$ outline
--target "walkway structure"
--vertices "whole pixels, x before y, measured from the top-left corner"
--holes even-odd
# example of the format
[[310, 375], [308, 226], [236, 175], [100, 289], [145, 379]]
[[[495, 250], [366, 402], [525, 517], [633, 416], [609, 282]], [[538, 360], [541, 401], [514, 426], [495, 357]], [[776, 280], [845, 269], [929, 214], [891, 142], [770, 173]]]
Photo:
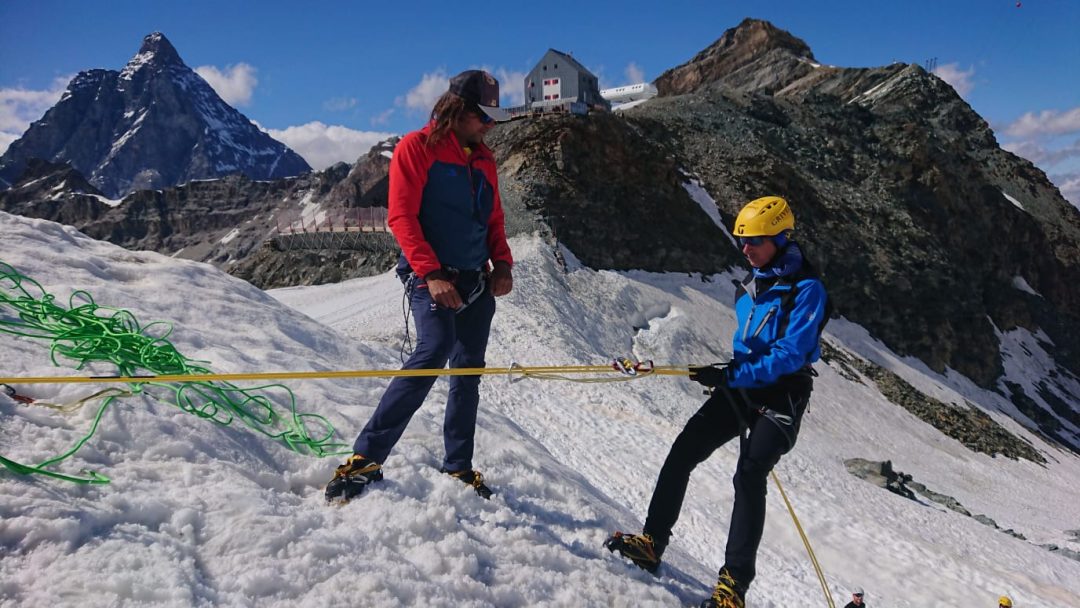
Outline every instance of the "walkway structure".
[[278, 216], [275, 234], [270, 239], [273, 248], [282, 251], [297, 249], [347, 250], [361, 250], [382, 249], [388, 246], [396, 246], [387, 223], [387, 209], [383, 207], [365, 207], [325, 210], [315, 206], [309, 210], [300, 210], [292, 214]]

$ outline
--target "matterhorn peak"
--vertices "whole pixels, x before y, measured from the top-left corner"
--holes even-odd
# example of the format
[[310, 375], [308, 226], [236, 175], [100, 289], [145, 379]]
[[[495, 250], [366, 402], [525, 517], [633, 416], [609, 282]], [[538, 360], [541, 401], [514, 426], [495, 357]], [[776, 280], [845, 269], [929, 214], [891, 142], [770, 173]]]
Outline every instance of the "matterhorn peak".
[[119, 199], [136, 190], [165, 188], [195, 180], [212, 179], [238, 173], [257, 180], [297, 175], [311, 170], [300, 156], [259, 129], [249, 119], [225, 102], [202, 77], [185, 65], [174, 47], [160, 31], [145, 36], [139, 51], [120, 72], [99, 69], [80, 72], [54, 107], [0, 156], [0, 185], [17, 183], [31, 159], [38, 158], [53, 162], [68, 162], [110, 199]]
[[162, 32], [154, 32], [144, 37], [143, 42], [138, 52], [127, 64], [121, 73], [121, 79], [130, 79], [142, 66], [150, 65], [162, 67], [172, 65], [184, 65], [177, 51]]

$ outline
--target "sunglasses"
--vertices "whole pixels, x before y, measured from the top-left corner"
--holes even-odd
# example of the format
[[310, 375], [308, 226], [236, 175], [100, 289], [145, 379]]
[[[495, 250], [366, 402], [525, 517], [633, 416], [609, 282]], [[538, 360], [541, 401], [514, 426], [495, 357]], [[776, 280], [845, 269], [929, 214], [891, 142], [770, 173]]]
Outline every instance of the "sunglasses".
[[863, 596], [863, 594], [859, 593], [853, 594], [854, 597], [862, 598]]
[[493, 123], [494, 119], [483, 111], [479, 106], [474, 104], [470, 109], [471, 112], [476, 115], [481, 124], [487, 125]]
[[758, 246], [762, 245], [762, 244], [771, 237], [765, 236], [753, 236], [751, 237], [739, 237], [738, 240], [740, 246]]

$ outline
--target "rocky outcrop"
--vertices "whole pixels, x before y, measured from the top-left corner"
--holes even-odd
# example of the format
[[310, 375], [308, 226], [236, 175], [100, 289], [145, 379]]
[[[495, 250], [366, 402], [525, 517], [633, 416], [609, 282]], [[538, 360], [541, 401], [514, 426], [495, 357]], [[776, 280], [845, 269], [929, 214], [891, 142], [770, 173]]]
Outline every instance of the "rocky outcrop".
[[511, 231], [525, 232], [542, 225], [551, 236], [567, 246], [584, 263], [595, 268], [712, 273], [722, 271], [739, 261], [732, 243], [686, 190], [688, 179], [663, 143], [643, 136], [630, 123], [610, 114], [594, 114], [585, 119], [572, 116], [549, 116], [503, 125], [489, 137], [499, 163], [502, 198], [508, 212]]
[[68, 163], [107, 197], [117, 199], [136, 190], [161, 188], [238, 173], [259, 181], [309, 173], [310, 167], [300, 156], [255, 126], [250, 120], [224, 102], [204, 80], [183, 63], [175, 49], [161, 33], [148, 34], [138, 52], [121, 72], [99, 69], [79, 72], [58, 102], [0, 157], [0, 178], [14, 185], [32, 158]]
[[[48, 219], [75, 226], [91, 237], [112, 242], [131, 249], [148, 249], [184, 258], [213, 263], [227, 269], [258, 251], [280, 221], [288, 222], [292, 212], [321, 193], [325, 195], [344, 175], [340, 168], [286, 180], [256, 181], [237, 175], [217, 180], [205, 180], [167, 189], [137, 191], [120, 200], [107, 199], [91, 188], [78, 185], [82, 177], [67, 165], [38, 163], [33, 165], [38, 173], [31, 173], [9, 190], [0, 192], [0, 209], [17, 214]], [[42, 192], [51, 182], [63, 185]]]
[[388, 191], [390, 160], [400, 137], [393, 137], [375, 145], [352, 166], [345, 177], [334, 185], [326, 200], [328, 206], [345, 208], [354, 207], [370, 207], [377, 206], [386, 207]]
[[[896, 494], [921, 503], [920, 497], [934, 503], [939, 504], [961, 515], [969, 517], [982, 524], [1021, 540], [1027, 541], [1026, 535], [1011, 528], [1003, 528], [990, 517], [980, 514], [973, 514], [953, 497], [931, 490], [921, 483], [914, 481], [911, 475], [894, 470], [891, 461], [878, 462], [859, 458], [852, 458], [844, 461], [844, 465], [850, 474]], [[1039, 547], [1075, 560], [1080, 560], [1080, 553], [1054, 544], [1038, 544]]]
[[[969, 403], [961, 405], [947, 404], [924, 394], [892, 372], [834, 347], [827, 341], [822, 342], [822, 359], [850, 380], [864, 383], [868, 379], [887, 399], [975, 452], [980, 452], [995, 457], [999, 454], [1015, 460], [1021, 458], [1045, 465], [1046, 459], [1032, 445], [1004, 428], [983, 411]], [[1059, 441], [1080, 453], [1078, 449], [1063, 437], [1054, 437]]]
[[[953, 368], [987, 388], [998, 390], [1003, 371], [1000, 335], [1020, 327], [1046, 337], [1039, 342], [1063, 368], [1061, 376], [1076, 378], [1080, 368], [1080, 214], [1036, 167], [999, 147], [989, 126], [944, 81], [914, 65], [895, 64], [877, 68], [841, 68], [813, 65], [803, 49], [760, 34], [768, 29], [748, 21], [679, 70], [703, 75], [693, 86], [664, 88], [667, 94], [623, 113], [627, 120], [652, 141], [663, 141], [677, 163], [699, 177], [729, 222], [743, 202], [767, 193], [786, 196], [797, 211], [797, 237], [819, 262], [839, 314], [866, 327], [898, 353], [917, 357], [939, 373]], [[1046, 434], [1076, 449], [1080, 444], [1075, 383], [1050, 379], [1039, 394], [1009, 395]], [[778, 66], [784, 53], [791, 68], [761, 77], [779, 81], [758, 85], [745, 74], [766, 57]], [[737, 41], [755, 38], [768, 42], [746, 49]]]
[[791, 82], [811, 72], [817, 66], [810, 48], [800, 39], [766, 21], [747, 18], [738, 26], [728, 30], [714, 43], [700, 52], [687, 63], [665, 71], [654, 82], [660, 96], [681, 95], [694, 92], [707, 86], [722, 86], [729, 90], [771, 93], [781, 89]]
[[276, 238], [265, 242], [262, 248], [231, 269], [230, 274], [246, 280], [264, 289], [304, 285], [314, 285], [340, 282], [349, 279], [380, 274], [395, 266], [400, 249], [390, 233], [364, 234], [358, 238], [352, 238], [348, 248], [330, 246], [319, 248], [299, 248], [283, 246], [276, 242], [290, 237]]

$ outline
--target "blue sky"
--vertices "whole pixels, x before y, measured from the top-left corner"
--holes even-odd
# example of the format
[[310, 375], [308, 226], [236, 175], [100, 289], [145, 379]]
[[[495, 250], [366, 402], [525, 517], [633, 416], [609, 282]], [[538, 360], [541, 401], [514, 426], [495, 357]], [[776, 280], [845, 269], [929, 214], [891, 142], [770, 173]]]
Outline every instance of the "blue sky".
[[549, 47], [572, 53], [609, 87], [655, 78], [666, 69], [681, 64], [746, 17], [763, 18], [805, 40], [821, 63], [850, 67], [879, 66], [895, 61], [921, 64], [936, 58], [939, 73], [992, 125], [1003, 145], [1040, 165], [1075, 203], [1080, 197], [1080, 1], [1006, 0], [904, 1], [774, 1], [466, 3], [413, 1], [408, 3], [344, 2], [317, 3], [193, 0], [183, 3], [0, 0], [0, 151], [57, 100], [69, 78], [82, 69], [103, 68], [118, 70], [137, 52], [143, 36], [155, 30], [165, 33], [186, 63], [210, 81], [224, 98], [320, 168], [336, 160], [352, 161], [378, 138], [418, 127], [449, 75], [474, 67], [488, 68], [504, 82], [504, 105], [521, 100], [520, 80]]

